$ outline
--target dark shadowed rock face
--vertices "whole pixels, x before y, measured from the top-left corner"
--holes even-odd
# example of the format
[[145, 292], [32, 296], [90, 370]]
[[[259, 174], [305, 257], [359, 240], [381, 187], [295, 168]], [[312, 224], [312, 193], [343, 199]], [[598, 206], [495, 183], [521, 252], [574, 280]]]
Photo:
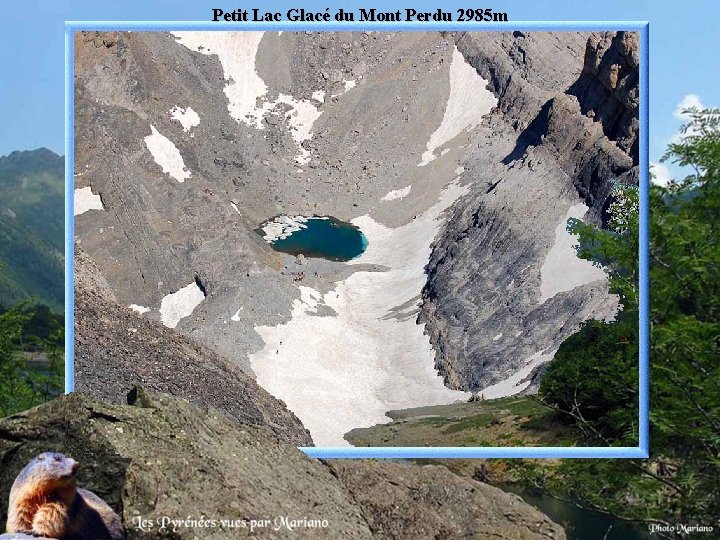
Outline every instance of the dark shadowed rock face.
[[252, 378], [231, 362], [185, 337], [118, 304], [94, 264], [81, 249], [77, 249], [75, 259], [76, 276], [75, 301], [75, 379], [76, 389], [116, 403], [124, 403], [126, 394], [136, 384], [185, 398], [202, 407], [213, 407], [237, 423], [266, 426], [281, 439], [298, 446], [313, 446], [312, 439], [298, 418], [279, 401], [259, 386]]
[[567, 93], [577, 96], [583, 113], [602, 123], [604, 133], [610, 139], [616, 142], [619, 148], [631, 156], [635, 165], [638, 165], [639, 97], [639, 35], [634, 32], [607, 32], [602, 34], [592, 34], [587, 42], [582, 75], [571, 87]]
[[[0, 421], [0, 500], [6, 501], [13, 479], [33, 456], [50, 448], [74, 457], [81, 465], [78, 477], [79, 486], [92, 490], [122, 516], [128, 539], [172, 538], [288, 538], [289, 529], [268, 527], [251, 534], [249, 528], [226, 529], [181, 527], [176, 531], [137, 530], [138, 517], [155, 520], [164, 516], [179, 519], [191, 518], [257, 520], [286, 516], [292, 519], [327, 520], [325, 527], [295, 529], [298, 538], [478, 538], [501, 537], [511, 539], [564, 539], [563, 529], [515, 496], [472, 480], [456, 477], [443, 467], [387, 464], [368, 461], [325, 464], [312, 459], [259, 426], [239, 426], [212, 409], [206, 413], [184, 400], [139, 389], [134, 394], [134, 406], [107, 404], [78, 393], [62, 397], [35, 409]], [[4, 523], [7, 508], [2, 504], [0, 518]]]

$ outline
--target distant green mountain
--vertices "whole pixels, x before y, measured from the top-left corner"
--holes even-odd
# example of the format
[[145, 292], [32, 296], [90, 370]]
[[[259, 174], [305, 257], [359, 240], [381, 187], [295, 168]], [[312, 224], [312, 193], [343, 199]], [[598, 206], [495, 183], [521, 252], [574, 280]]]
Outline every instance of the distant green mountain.
[[63, 311], [64, 292], [64, 158], [45, 148], [32, 151], [17, 151], [0, 158], [0, 305], [8, 306], [34, 296], [55, 311]]

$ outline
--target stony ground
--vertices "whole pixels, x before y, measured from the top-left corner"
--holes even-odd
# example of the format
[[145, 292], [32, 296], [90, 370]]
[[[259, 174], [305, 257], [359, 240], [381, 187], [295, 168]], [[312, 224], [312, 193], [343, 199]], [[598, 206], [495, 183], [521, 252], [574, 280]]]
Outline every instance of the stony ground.
[[75, 381], [75, 390], [87, 392], [110, 402], [125, 403], [129, 392], [138, 383], [152, 390], [170, 393], [189, 400], [204, 408], [216, 409], [236, 423], [266, 426], [280, 439], [298, 446], [312, 446], [313, 442], [309, 433], [296, 416], [233, 363], [183, 336], [118, 304], [109, 288], [88, 256], [78, 248], [75, 255], [75, 369], [78, 374]]

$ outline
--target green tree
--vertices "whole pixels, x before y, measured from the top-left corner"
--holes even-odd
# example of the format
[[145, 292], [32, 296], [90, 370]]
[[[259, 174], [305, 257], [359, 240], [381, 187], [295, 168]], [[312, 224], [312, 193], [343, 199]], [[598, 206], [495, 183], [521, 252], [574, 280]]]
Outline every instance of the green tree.
[[0, 417], [6, 416], [36, 406], [61, 393], [63, 388], [63, 349], [64, 335], [62, 326], [51, 328], [47, 337], [30, 336], [30, 342], [22, 340], [26, 329], [36, 313], [23, 304], [0, 314]]
[[541, 380], [540, 394], [544, 401], [563, 413], [565, 419], [581, 428], [587, 444], [602, 446], [612, 445], [633, 446], [638, 445], [638, 356], [639, 246], [638, 191], [636, 187], [618, 184], [613, 191], [613, 202], [608, 210], [609, 217], [606, 228], [599, 229], [575, 219], [568, 220], [568, 232], [579, 236], [578, 256], [590, 260], [607, 271], [610, 292], [618, 295], [621, 308], [612, 322], [590, 321], [562, 344]]
[[[665, 187], [653, 185], [650, 189], [651, 457], [645, 460], [566, 460], [553, 470], [525, 465], [519, 468], [532, 483], [555, 496], [628, 519], [669, 524], [695, 523], [720, 529], [720, 321], [720, 117], [720, 109], [692, 110], [681, 140], [670, 145], [663, 160], [671, 160], [693, 171], [686, 178]], [[614, 446], [636, 445], [638, 305], [637, 190], [619, 185], [607, 229], [598, 229], [574, 221], [568, 227], [580, 236], [579, 256], [603, 265], [608, 274], [611, 290], [621, 296], [622, 311], [613, 323], [590, 322], [563, 344], [541, 382], [540, 397], [579, 428], [579, 445], [596, 445], [600, 442]]]

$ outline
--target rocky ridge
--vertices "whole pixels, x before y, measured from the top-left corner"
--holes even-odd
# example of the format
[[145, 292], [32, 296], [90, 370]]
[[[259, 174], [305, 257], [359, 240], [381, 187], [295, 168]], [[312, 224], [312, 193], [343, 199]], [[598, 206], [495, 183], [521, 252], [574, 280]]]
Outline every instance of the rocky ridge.
[[606, 32], [598, 35], [594, 34], [588, 40], [585, 52], [582, 74], [567, 92], [577, 97], [581, 106], [581, 112], [601, 123], [605, 134], [610, 140], [615, 141], [619, 148], [632, 157], [634, 165], [638, 165], [639, 127], [639, 35], [634, 32]]

